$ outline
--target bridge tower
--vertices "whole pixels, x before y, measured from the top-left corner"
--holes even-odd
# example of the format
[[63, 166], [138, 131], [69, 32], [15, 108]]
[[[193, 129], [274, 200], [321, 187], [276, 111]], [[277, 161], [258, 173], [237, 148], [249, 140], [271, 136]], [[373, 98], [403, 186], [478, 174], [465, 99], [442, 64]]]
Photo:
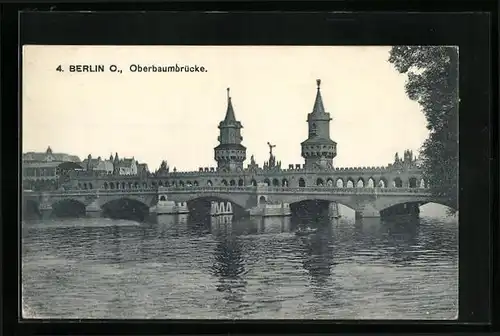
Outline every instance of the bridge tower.
[[308, 116], [307, 120], [308, 124], [308, 139], [301, 143], [302, 152], [301, 150], [302, 157], [305, 159], [305, 165], [306, 169], [325, 169], [333, 167], [333, 160], [336, 156], [337, 152], [337, 144], [330, 137], [330, 114], [325, 111], [320, 90], [321, 79], [317, 79], [317, 92], [313, 110]]
[[220, 144], [214, 148], [214, 158], [217, 162], [218, 166], [218, 170], [225, 171], [241, 171], [243, 168], [243, 163], [246, 158], [246, 148], [241, 143], [243, 139], [241, 135], [241, 128], [243, 128], [240, 122], [236, 120], [230, 94], [230, 90], [228, 87], [227, 92], [227, 109], [225, 119], [219, 123], [220, 134], [218, 140]]

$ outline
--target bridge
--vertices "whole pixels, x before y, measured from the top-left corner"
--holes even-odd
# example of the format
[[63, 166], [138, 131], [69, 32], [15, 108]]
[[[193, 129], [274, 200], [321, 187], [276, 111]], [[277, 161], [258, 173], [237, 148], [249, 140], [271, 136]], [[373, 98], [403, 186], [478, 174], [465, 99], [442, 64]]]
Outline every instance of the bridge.
[[25, 190], [23, 194], [24, 200], [23, 205], [36, 210], [45, 218], [51, 215], [55, 209], [69, 203], [77, 204], [90, 216], [100, 216], [103, 210], [112, 202], [126, 201], [121, 208], [134, 205], [145, 211], [157, 204], [159, 198], [164, 197], [175, 202], [187, 202], [190, 211], [194, 201], [208, 202], [215, 199], [231, 203], [232, 207], [245, 211], [259, 204], [272, 204], [287, 203], [291, 205], [307, 201], [319, 201], [342, 204], [356, 211], [357, 217], [379, 217], [388, 209], [398, 207], [412, 211], [420, 205], [431, 202], [449, 206], [444, 199], [436, 198], [425, 188], [382, 188], [378, 187], [348, 188], [341, 188], [326, 186], [302, 187], [281, 187], [258, 185], [260, 186], [203, 186], [177, 187], [142, 188], [134, 189], [95, 189], [41, 192]]
[[[50, 179], [46, 178], [46, 169], [31, 174], [33, 161], [26, 171], [29, 176], [23, 177], [23, 188], [47, 191], [25, 191], [23, 205], [45, 216], [60, 212], [61, 208], [78, 208], [79, 213], [97, 216], [114, 208], [119, 212], [132, 208], [132, 212], [147, 212], [161, 199], [186, 203], [190, 211], [196, 208], [194, 203], [217, 201], [230, 202], [231, 208], [243, 213], [258, 205], [265, 204], [289, 204], [291, 209], [298, 204], [304, 205], [308, 201], [326, 204], [333, 209], [338, 203], [354, 209], [358, 217], [375, 217], [396, 213], [418, 213], [419, 205], [430, 202], [448, 205], [445, 200], [431, 195], [427, 181], [420, 166], [420, 162], [410, 149], [405, 150], [402, 157], [395, 153], [394, 161], [384, 166], [368, 167], [337, 167], [332, 163], [337, 154], [337, 143], [330, 138], [330, 113], [325, 110], [320, 90], [321, 80], [318, 79], [313, 109], [307, 116], [308, 137], [300, 145], [304, 164], [289, 164], [287, 169], [281, 166], [281, 162], [273, 153], [274, 146], [268, 140], [269, 158], [261, 167], [251, 155], [249, 164], [245, 167], [246, 151], [241, 134], [242, 124], [236, 118], [228, 88], [226, 116], [219, 124], [218, 146], [213, 149], [217, 167], [199, 167], [198, 171], [178, 172], [175, 167], [171, 171], [165, 160], [154, 174], [145, 172], [122, 175], [119, 165], [118, 152], [110, 163], [114, 170], [99, 170], [93, 166], [90, 154], [85, 168], [75, 164], [65, 167], [58, 165]], [[48, 149], [44, 161], [39, 164], [43, 167], [54, 159]]]

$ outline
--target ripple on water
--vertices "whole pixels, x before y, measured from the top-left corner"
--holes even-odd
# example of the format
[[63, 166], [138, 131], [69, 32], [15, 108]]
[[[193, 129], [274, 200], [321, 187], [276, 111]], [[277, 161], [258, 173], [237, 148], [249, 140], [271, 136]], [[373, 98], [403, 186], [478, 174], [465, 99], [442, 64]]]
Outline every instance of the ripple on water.
[[175, 223], [167, 228], [152, 224], [147, 225], [126, 221], [76, 219], [23, 224], [22, 274], [23, 288], [23, 311], [26, 316], [61, 318], [225, 318], [360, 319], [381, 318], [456, 319], [458, 292], [458, 235], [453, 224], [422, 220], [419, 226], [407, 227], [404, 223], [395, 228], [384, 224], [364, 226], [351, 223], [335, 225], [309, 237], [298, 237], [289, 232], [248, 234], [225, 232], [209, 233], [210, 228], [192, 230], [189, 222], [181, 227]]

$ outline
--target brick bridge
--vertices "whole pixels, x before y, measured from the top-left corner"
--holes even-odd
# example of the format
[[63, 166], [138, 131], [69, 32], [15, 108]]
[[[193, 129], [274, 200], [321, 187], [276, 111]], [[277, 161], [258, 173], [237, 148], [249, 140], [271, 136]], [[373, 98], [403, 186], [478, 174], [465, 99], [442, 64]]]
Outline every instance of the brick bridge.
[[433, 197], [426, 188], [341, 188], [326, 186], [304, 187], [247, 186], [191, 186], [189, 187], [167, 187], [136, 189], [103, 189], [42, 192], [24, 191], [24, 205], [30, 202], [34, 203], [39, 212], [45, 216], [51, 213], [55, 205], [64, 202], [76, 202], [85, 207], [87, 213], [99, 213], [110, 202], [124, 199], [138, 202], [144, 207], [150, 208], [156, 204], [159, 196], [163, 195], [174, 201], [181, 202], [187, 202], [207, 198], [215, 198], [231, 202], [232, 205], [244, 210], [263, 202], [270, 203], [279, 203], [283, 202], [291, 204], [309, 200], [320, 200], [342, 204], [355, 210], [358, 217], [379, 217], [381, 211], [392, 207], [409, 205], [416, 206], [431, 202], [449, 206], [444, 200]]

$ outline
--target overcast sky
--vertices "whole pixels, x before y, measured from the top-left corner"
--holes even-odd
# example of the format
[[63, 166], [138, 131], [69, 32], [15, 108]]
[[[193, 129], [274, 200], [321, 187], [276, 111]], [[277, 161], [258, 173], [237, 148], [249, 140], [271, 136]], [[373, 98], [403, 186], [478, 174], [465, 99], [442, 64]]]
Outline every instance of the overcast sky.
[[[393, 161], [395, 152], [411, 148], [416, 154], [428, 134], [424, 116], [419, 105], [407, 98], [404, 87], [406, 76], [398, 73], [388, 61], [390, 47], [267, 47], [259, 46], [249, 47], [125, 46], [25, 46], [23, 52], [23, 151], [45, 151], [49, 144], [53, 151], [77, 155], [83, 160], [87, 155], [106, 157], [116, 152], [122, 157], [134, 157], [140, 162], [146, 162], [153, 171], [163, 159], [179, 170], [196, 170], [201, 166], [215, 166], [213, 147], [217, 146], [218, 124], [224, 117], [227, 105], [226, 88], [230, 87], [236, 117], [242, 124], [243, 145], [247, 147], [247, 164], [252, 153], [259, 164], [268, 159], [268, 141], [276, 145], [274, 152], [285, 168], [291, 163], [304, 163], [300, 153], [300, 143], [307, 138], [307, 115], [312, 109], [316, 93], [316, 79], [322, 79], [321, 89], [325, 108], [332, 116], [330, 136], [337, 144], [338, 155], [334, 160], [335, 167], [370, 166], [385, 165]], [[129, 71], [130, 64], [151, 65], [170, 65], [175, 64], [204, 66], [208, 71], [203, 73], [133, 73]], [[69, 73], [69, 64], [102, 64], [107, 68], [105, 73]], [[107, 70], [113, 63], [123, 72], [113, 74]], [[64, 72], [55, 71], [60, 64]]]

